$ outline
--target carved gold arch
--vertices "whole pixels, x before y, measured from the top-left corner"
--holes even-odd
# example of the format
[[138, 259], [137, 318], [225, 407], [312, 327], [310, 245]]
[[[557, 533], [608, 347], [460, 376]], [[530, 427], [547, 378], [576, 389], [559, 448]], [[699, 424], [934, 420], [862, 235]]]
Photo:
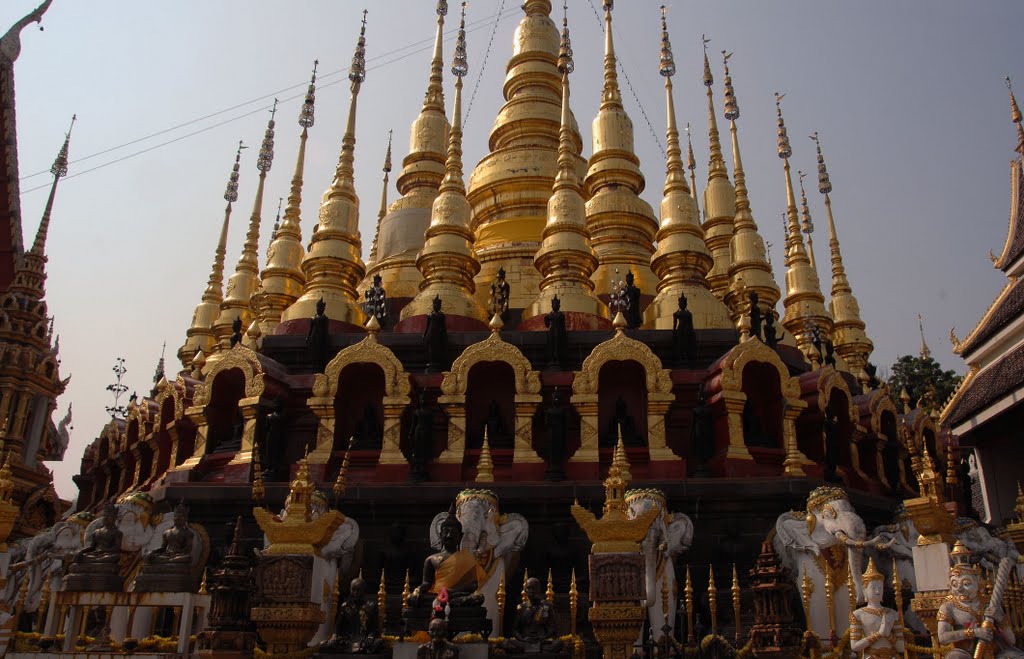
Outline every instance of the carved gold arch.
[[385, 396], [392, 397], [408, 396], [411, 390], [410, 379], [401, 362], [391, 350], [377, 341], [375, 334], [370, 334], [361, 341], [340, 351], [327, 365], [324, 372], [316, 375], [313, 387], [313, 396], [318, 397], [329, 397], [333, 399], [337, 394], [342, 371], [349, 365], [360, 363], [368, 363], [375, 364], [381, 368], [384, 374], [385, 386]]
[[736, 346], [725, 358], [722, 364], [721, 379], [722, 390], [742, 392], [742, 380], [744, 368], [750, 363], [755, 362], [765, 363], [774, 367], [779, 375], [781, 393], [785, 398], [795, 400], [800, 398], [800, 387], [798, 378], [790, 376], [786, 366], [776, 352], [754, 336]]
[[174, 400], [174, 420], [185, 418], [185, 411], [192, 403], [192, 399], [188, 397], [188, 387], [185, 381], [184, 376], [179, 374], [175, 381], [172, 393]]
[[612, 338], [596, 346], [588, 357], [584, 360], [580, 371], [576, 372], [573, 384], [573, 395], [594, 395], [598, 393], [599, 374], [602, 367], [609, 361], [635, 361], [645, 369], [647, 390], [649, 394], [671, 394], [672, 386], [669, 370], [663, 368], [662, 362], [645, 344], [628, 337], [618, 330]]
[[871, 395], [869, 403], [869, 409], [871, 416], [871, 430], [878, 435], [882, 435], [882, 415], [887, 411], [891, 412], [898, 429], [899, 413], [893, 401], [886, 391], [882, 390], [875, 390]]
[[156, 431], [162, 430], [165, 424], [172, 419], [165, 419], [163, 410], [168, 398], [171, 398], [172, 407], [171, 418], [174, 419], [175, 403], [173, 391], [177, 383], [171, 383], [165, 377], [156, 385], [157, 394], [154, 400], [156, 407], [154, 418], [153, 426]]
[[238, 343], [224, 355], [221, 359], [217, 360], [207, 373], [204, 381], [196, 385], [193, 394], [192, 407], [203, 407], [209, 403], [212, 393], [212, 388], [219, 374], [234, 369], [242, 370], [245, 382], [245, 397], [250, 398], [261, 396], [265, 389], [264, 370], [255, 352]]
[[464, 396], [467, 390], [469, 373], [473, 366], [485, 362], [504, 362], [512, 367], [515, 377], [516, 394], [538, 394], [541, 389], [539, 373], [533, 369], [529, 361], [517, 347], [501, 339], [498, 332], [493, 332], [486, 340], [472, 345], [465, 349], [453, 363], [450, 371], [444, 373], [441, 388], [443, 394], [451, 396]]
[[845, 394], [847, 399], [849, 419], [853, 424], [858, 424], [859, 419], [853, 399], [853, 395], [844, 378], [832, 366], [826, 366], [818, 370], [820, 374], [817, 383], [818, 396], [817, 401], [819, 410], [824, 412], [831, 400], [832, 393], [837, 389]]

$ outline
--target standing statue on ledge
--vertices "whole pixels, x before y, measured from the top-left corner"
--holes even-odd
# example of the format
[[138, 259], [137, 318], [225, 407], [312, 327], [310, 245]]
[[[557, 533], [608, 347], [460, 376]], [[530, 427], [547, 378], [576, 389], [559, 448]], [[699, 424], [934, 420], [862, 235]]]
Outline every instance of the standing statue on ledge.
[[768, 346], [774, 350], [786, 333], [781, 330], [781, 334], [777, 334], [778, 330], [775, 324], [775, 310], [769, 309], [765, 315], [763, 325], [764, 341]]
[[626, 273], [625, 286], [623, 291], [627, 304], [624, 314], [626, 319], [628, 328], [633, 329], [641, 327], [643, 323], [643, 319], [641, 311], [641, 289], [634, 284], [634, 274], [630, 271]]
[[762, 331], [762, 313], [758, 305], [759, 299], [756, 292], [752, 291], [749, 294], [749, 310], [750, 332], [750, 337], [756, 337], [760, 340], [763, 340]]
[[544, 422], [549, 434], [547, 461], [548, 465], [545, 474], [545, 480], [557, 482], [563, 480], [565, 475], [563, 466], [567, 445], [567, 412], [561, 404], [561, 392], [556, 386], [552, 394], [551, 404], [544, 414]]
[[971, 563], [971, 552], [958, 540], [950, 556], [953, 565], [949, 570], [949, 595], [939, 608], [937, 615], [937, 639], [940, 644], [955, 646], [945, 655], [945, 659], [971, 659], [975, 656], [977, 642], [982, 641], [990, 644], [989, 649], [997, 659], [1020, 659], [1024, 653], [1015, 647], [1016, 640], [1010, 624], [1003, 624], [1007, 618], [1000, 604], [1002, 592], [995, 592], [986, 609], [980, 598], [982, 579], [980, 567]]
[[445, 363], [447, 344], [447, 337], [446, 316], [441, 310], [442, 301], [438, 295], [432, 300], [433, 310], [427, 317], [423, 337], [427, 359], [425, 372], [430, 373], [442, 370]]
[[288, 480], [288, 469], [285, 454], [287, 442], [287, 424], [283, 412], [286, 402], [285, 397], [279, 397], [272, 402], [264, 420], [265, 432], [265, 438], [260, 444], [261, 455], [260, 462], [264, 466], [263, 473], [264, 480], [273, 481]]
[[825, 464], [824, 475], [824, 479], [828, 482], [841, 482], [841, 478], [837, 472], [839, 460], [839, 455], [838, 418], [835, 412], [828, 408], [825, 413], [825, 418], [823, 424], [824, 452], [824, 460]]
[[503, 320], [507, 320], [507, 314], [509, 306], [510, 294], [510, 286], [506, 279], [506, 273], [503, 267], [499, 267], [497, 273], [497, 277], [491, 285], [490, 290], [490, 307], [492, 316], [499, 315]]
[[382, 284], [382, 276], [376, 273], [373, 278], [373, 283], [371, 287], [366, 290], [364, 296], [365, 300], [364, 305], [364, 310], [368, 316], [374, 316], [382, 328], [386, 325], [388, 314], [388, 303], [385, 289]]
[[428, 632], [430, 641], [421, 645], [417, 648], [417, 659], [459, 659], [459, 646], [447, 640], [447, 621], [443, 618], [435, 618], [429, 623]]
[[329, 361], [329, 350], [330, 346], [329, 331], [329, 318], [325, 315], [326, 303], [322, 296], [316, 304], [316, 314], [311, 320], [306, 340], [306, 345], [310, 360], [316, 373], [323, 373]]
[[232, 323], [232, 334], [230, 338], [230, 347], [232, 348], [242, 341], [242, 322], [240, 317], [237, 317]]
[[703, 383], [698, 390], [697, 401], [692, 413], [692, 421], [691, 438], [692, 450], [696, 459], [697, 464], [695, 476], [707, 476], [711, 475], [709, 464], [715, 452], [713, 414], [711, 408], [707, 402]]
[[544, 316], [544, 322], [547, 329], [546, 358], [548, 368], [562, 370], [565, 366], [568, 350], [568, 341], [565, 316], [560, 310], [560, 300], [556, 294], [551, 301], [551, 311]]
[[361, 577], [351, 581], [349, 594], [339, 606], [334, 635], [320, 645], [320, 652], [352, 654], [377, 654], [384, 649], [384, 641], [377, 637], [378, 623], [378, 612], [376, 599], [367, 596], [365, 582]]
[[413, 413], [410, 429], [411, 448], [410, 463], [410, 481], [415, 482], [424, 482], [427, 478], [427, 465], [431, 457], [433, 442], [433, 427], [434, 413], [427, 400], [427, 390], [421, 390], [419, 400], [419, 406]]
[[834, 354], [834, 346], [833, 341], [830, 339], [824, 341], [824, 347], [825, 351], [824, 356], [824, 364], [836, 368], [836, 360]]
[[808, 331], [811, 336], [811, 343], [817, 354], [817, 359], [815, 360], [818, 364], [822, 364], [823, 354], [823, 341], [821, 331], [817, 324], [807, 318], [806, 325]]
[[904, 632], [899, 620], [899, 612], [881, 605], [884, 587], [884, 577], [875, 567], [873, 560], [869, 559], [867, 569], [861, 578], [867, 605], [855, 610], [851, 615], [850, 636], [850, 649], [864, 659], [890, 659], [904, 652]]
[[673, 356], [678, 365], [695, 359], [697, 355], [697, 339], [694, 327], [692, 313], [687, 309], [688, 301], [685, 294], [681, 293], [678, 299], [678, 310], [673, 313]]
[[542, 586], [539, 579], [532, 577], [526, 580], [525, 586], [526, 600], [518, 605], [511, 636], [503, 641], [500, 646], [507, 654], [562, 653], [565, 643], [556, 637], [557, 623], [553, 604], [543, 598]]

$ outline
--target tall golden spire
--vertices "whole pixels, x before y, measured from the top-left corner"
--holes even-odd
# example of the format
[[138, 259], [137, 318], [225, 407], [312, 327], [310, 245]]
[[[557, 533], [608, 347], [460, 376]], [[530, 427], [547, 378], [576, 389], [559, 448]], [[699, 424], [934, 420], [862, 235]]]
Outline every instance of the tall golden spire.
[[301, 267], [305, 252], [302, 241], [301, 220], [302, 191], [304, 180], [304, 167], [308, 130], [315, 124], [315, 110], [316, 72], [319, 61], [315, 61], [311, 77], [298, 119], [298, 125], [302, 128], [297, 158], [283, 220], [269, 246], [267, 264], [261, 275], [262, 285], [256, 304], [261, 323], [260, 331], [265, 336], [274, 333], [284, 311], [297, 300], [302, 293], [306, 279]]
[[[533, 263], [548, 218], [547, 207], [557, 171], [561, 109], [561, 76], [557, 67], [560, 33], [550, 17], [552, 5], [550, 0], [528, 0], [522, 4], [524, 16], [516, 29], [512, 56], [508, 63], [503, 92], [506, 101], [495, 119], [488, 142], [489, 152], [475, 167], [469, 178], [468, 197], [473, 209], [472, 228], [475, 234], [475, 250], [481, 268], [476, 278], [479, 300], [484, 303], [499, 267], [504, 267], [511, 283], [510, 308], [523, 309], [535, 300], [541, 278]], [[583, 147], [578, 129], [573, 120], [573, 139], [578, 152]], [[586, 162], [577, 156], [576, 166], [581, 178], [585, 173]]]
[[1017, 103], [1012, 87], [1011, 79], [1007, 76], [1005, 80], [1009, 92], [1011, 105], [1011, 114], [1012, 122], [1017, 126], [1018, 140], [1017, 151], [1024, 157], [1024, 127], [1022, 127], [1022, 115]]
[[832, 186], [822, 153], [818, 133], [816, 132], [810, 138], [816, 142], [818, 170], [818, 190], [823, 194], [827, 214], [832, 277], [830, 308], [834, 324], [833, 339], [836, 351], [849, 367], [853, 373], [859, 377], [863, 374], [874, 345], [866, 334], [866, 325], [860, 315], [859, 304], [854, 296], [846, 274], [834, 221], [830, 197]]
[[[351, 92], [347, 123], [338, 164], [332, 184], [322, 197], [319, 223], [310, 240], [310, 248], [301, 265], [306, 281], [301, 297], [282, 314], [282, 323], [295, 321], [303, 326], [315, 315], [317, 302], [322, 298], [326, 304], [325, 314], [329, 319], [343, 323], [353, 328], [362, 328], [366, 317], [356, 298], [355, 288], [366, 272], [360, 256], [361, 244], [358, 227], [359, 201], [354, 185], [354, 150], [356, 142], [356, 118], [358, 94], [366, 75], [365, 50], [366, 10], [364, 10], [360, 33], [348, 75], [351, 85]], [[294, 331], [302, 331], [300, 326]]]
[[445, 172], [446, 153], [450, 127], [445, 112], [443, 88], [443, 27], [448, 8], [446, 0], [439, 0], [436, 6], [437, 26], [428, 85], [421, 111], [411, 126], [409, 154], [403, 160], [403, 169], [396, 181], [396, 187], [401, 197], [393, 203], [387, 214], [379, 223], [375, 250], [371, 250], [372, 263], [368, 263], [364, 283], [372, 280], [373, 275], [379, 274], [393, 304], [410, 299], [417, 294], [422, 277], [415, 265], [417, 255], [424, 242], [423, 233], [430, 223], [431, 208]]
[[675, 110], [672, 79], [676, 69], [668, 32], [664, 6], [661, 6], [661, 55], [659, 72], [665, 79], [667, 118], [667, 155], [666, 178], [661, 206], [661, 224], [656, 236], [658, 246], [651, 260], [651, 267], [659, 278], [656, 297], [645, 313], [646, 326], [671, 330], [681, 295], [686, 295], [696, 328], [728, 328], [732, 326], [728, 310], [722, 302], [711, 293], [706, 276], [713, 265], [713, 259], [705, 244], [695, 201], [686, 180]]
[[443, 310], [448, 317], [459, 317], [486, 324], [489, 316], [473, 295], [475, 291], [473, 277], [480, 269], [473, 252], [473, 234], [469, 227], [471, 212], [465, 189], [462, 156], [462, 128], [461, 111], [463, 78], [468, 71], [465, 35], [465, 2], [462, 2], [462, 14], [451, 72], [456, 78], [455, 95], [445, 175], [432, 209], [431, 223], [425, 234], [425, 244], [417, 258], [416, 264], [423, 276], [420, 292], [401, 312], [402, 320], [427, 315], [431, 311], [434, 298], [440, 298]]
[[[689, 121], [686, 126], [686, 132], [688, 145], [687, 154], [687, 167], [690, 171], [690, 185], [691, 195], [695, 202], [697, 201], [697, 191], [695, 177], [696, 163], [692, 143], [692, 138]], [[697, 206], [697, 215], [699, 221], [699, 206]]]
[[825, 308], [824, 301], [817, 275], [811, 264], [803, 243], [792, 183], [789, 159], [792, 151], [781, 111], [781, 101], [784, 95], [776, 94], [778, 133], [778, 156], [783, 159], [787, 197], [787, 235], [785, 264], [787, 268], [786, 278], [787, 292], [784, 302], [785, 311], [782, 321], [783, 326], [795, 337], [798, 346], [809, 359], [814, 348], [811, 342], [812, 338], [808, 325], [812, 323], [817, 326], [825, 337], [831, 336], [832, 320]]
[[381, 224], [387, 212], [387, 200], [389, 179], [389, 175], [392, 170], [392, 139], [393, 131], [389, 129], [389, 135], [383, 169], [381, 200], [374, 237], [371, 246], [370, 252], [366, 264], [368, 272], [373, 266], [377, 259], [378, 241]]
[[725, 299], [729, 289], [729, 269], [731, 262], [730, 244], [734, 231], [734, 219], [736, 212], [735, 191], [730, 183], [722, 152], [719, 133], [713, 99], [713, 78], [706, 48], [711, 40], [702, 36], [704, 49], [704, 71], [703, 80], [706, 90], [708, 105], [710, 153], [708, 183], [704, 193], [705, 220], [703, 226], [706, 244], [713, 258], [713, 266], [707, 277], [712, 292], [720, 299]]
[[599, 296], [610, 296], [616, 269], [632, 271], [645, 298], [653, 294], [659, 282], [649, 266], [654, 250], [653, 242], [659, 226], [649, 203], [638, 197], [646, 185], [634, 148], [633, 125], [622, 104], [616, 69], [617, 63], [614, 47], [612, 19], [613, 0], [604, 0], [605, 26], [604, 84], [599, 112], [592, 123], [593, 153], [588, 163], [585, 187], [590, 198], [587, 203], [587, 219], [593, 246], [599, 260], [599, 266], [593, 276]]
[[919, 355], [922, 360], [928, 360], [931, 356], [931, 351], [927, 345], [923, 328], [923, 320], [922, 315], [918, 313], [919, 328], [921, 340], [921, 346]]
[[749, 293], [756, 292], [763, 314], [775, 309], [780, 296], [780, 291], [774, 279], [764, 240], [760, 235], [752, 213], [739, 144], [736, 120], [741, 115], [733, 86], [728, 61], [732, 54], [723, 51], [725, 100], [725, 118], [729, 120], [733, 154], [735, 191], [735, 210], [734, 233], [730, 243], [731, 261], [728, 270], [730, 282], [730, 290], [726, 300], [730, 309], [732, 322], [737, 322], [742, 314], [747, 312]]
[[204, 354], [212, 354], [216, 345], [216, 341], [212, 328], [220, 313], [220, 306], [223, 299], [223, 278], [229, 222], [233, 204], [238, 198], [238, 189], [240, 173], [240, 158], [243, 142], [239, 141], [235, 160], [223, 198], [227, 201], [219, 239], [215, 251], [214, 260], [208, 283], [200, 302], [195, 309], [190, 327], [186, 332], [187, 339], [177, 352], [179, 360], [186, 371], [190, 370], [193, 359], [199, 350]]
[[595, 284], [590, 278], [599, 263], [591, 245], [585, 217], [585, 202], [576, 164], [579, 153], [574, 142], [571, 120], [569, 75], [574, 71], [573, 55], [566, 16], [564, 16], [558, 63], [562, 76], [562, 106], [558, 168], [551, 197], [548, 204], [548, 221], [542, 234], [542, 243], [534, 262], [543, 277], [537, 299], [523, 311], [523, 329], [543, 329], [543, 315], [550, 311], [553, 298], [558, 297], [563, 313], [582, 317], [572, 323], [572, 327], [596, 329], [609, 326], [607, 306], [594, 295]]
[[14, 278], [9, 289], [21, 297], [36, 301], [42, 300], [45, 296], [46, 262], [45, 246], [59, 179], [67, 175], [70, 138], [77, 115], [73, 115], [69, 129], [65, 135], [65, 139], [50, 170], [53, 180], [32, 247], [22, 255]]
[[803, 180], [807, 175], [798, 169], [798, 182], [800, 189], [801, 203], [800, 218], [801, 230], [807, 237], [807, 249], [809, 261], [812, 268], [817, 272], [818, 271], [813, 247], [812, 236], [814, 227], [809, 208], [804, 187]]
[[257, 168], [260, 173], [249, 226], [243, 246], [242, 252], [233, 275], [229, 278], [221, 306], [221, 313], [212, 328], [218, 344], [213, 354], [206, 357], [208, 367], [217, 360], [220, 353], [229, 349], [232, 332], [232, 326], [236, 319], [241, 318], [243, 328], [249, 327], [255, 317], [250, 299], [260, 286], [259, 271], [258, 246], [266, 175], [271, 167], [273, 159], [275, 118], [277, 106], [276, 98], [257, 160]]

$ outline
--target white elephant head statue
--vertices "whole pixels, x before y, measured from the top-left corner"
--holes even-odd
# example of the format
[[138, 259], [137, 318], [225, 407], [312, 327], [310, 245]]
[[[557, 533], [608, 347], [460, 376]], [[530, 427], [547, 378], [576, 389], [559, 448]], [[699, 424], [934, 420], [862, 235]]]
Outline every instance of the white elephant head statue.
[[[457, 495], [455, 503], [455, 515], [462, 525], [463, 531], [462, 548], [472, 552], [484, 559], [489, 553], [491, 559], [503, 558], [507, 561], [515, 559], [525, 546], [529, 535], [528, 522], [520, 515], [515, 513], [501, 514], [497, 497], [492, 491], [481, 489], [466, 489]], [[450, 513], [444, 512], [436, 515], [431, 525], [430, 534], [431, 546], [441, 549], [440, 525]]]
[[[668, 622], [673, 625], [676, 599], [671, 589], [675, 582], [674, 559], [688, 549], [693, 539], [693, 524], [689, 517], [682, 513], [670, 513], [667, 509], [666, 497], [660, 489], [635, 489], [625, 492], [628, 518], [634, 519], [642, 516], [654, 508], [660, 512], [649, 528], [647, 534], [641, 544], [641, 551], [645, 558], [646, 605], [656, 639], [660, 637], [660, 623], [664, 620], [663, 603], [669, 608]], [[663, 582], [667, 573], [670, 591], [667, 602], [662, 602]]]
[[1020, 555], [1013, 543], [993, 536], [988, 529], [973, 519], [965, 517], [958, 517], [955, 534], [978, 563], [988, 569], [995, 569], [1002, 558], [1010, 558], [1017, 562]]
[[[863, 572], [863, 552], [867, 545], [879, 550], [887, 548], [892, 542], [876, 537], [868, 540], [864, 521], [853, 508], [844, 490], [831, 486], [823, 486], [815, 489], [809, 495], [805, 513], [786, 512], [777, 519], [774, 544], [776, 552], [794, 575], [801, 574], [798, 565], [801, 553], [812, 555], [819, 564], [824, 563], [834, 568], [847, 560], [850, 569], [858, 576]], [[864, 601], [860, 578], [853, 578], [858, 603]], [[842, 570], [843, 580], [834, 584], [836, 588], [842, 588], [846, 571]]]

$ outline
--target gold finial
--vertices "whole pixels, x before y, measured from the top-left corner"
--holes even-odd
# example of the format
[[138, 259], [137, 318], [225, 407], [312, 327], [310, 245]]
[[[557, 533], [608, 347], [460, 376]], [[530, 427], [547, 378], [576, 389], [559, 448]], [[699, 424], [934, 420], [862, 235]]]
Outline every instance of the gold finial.
[[711, 635], [717, 635], [717, 590], [714, 578], [713, 566], [709, 563], [709, 578], [707, 590], [708, 596], [708, 603], [710, 611], [711, 621]]
[[318, 58], [314, 63], [309, 84], [307, 90], [300, 112], [298, 123], [302, 128], [307, 129], [313, 126], [315, 122], [315, 106], [316, 76], [318, 64]]
[[203, 574], [201, 582], [199, 589], [198, 594], [203, 595], [207, 595], [208, 593], [207, 585], [208, 577], [208, 568], [204, 568]]
[[834, 594], [835, 588], [832, 576], [831, 570], [826, 569], [824, 586], [825, 592], [826, 607], [829, 624], [830, 634], [830, 638], [835, 638], [835, 632], [836, 628]]
[[[735, 202], [734, 233], [731, 238], [730, 253], [747, 255], [745, 257], [732, 259], [727, 268], [730, 285], [726, 298], [733, 321], [742, 324], [749, 324], [749, 292], [756, 292], [760, 303], [764, 309], [774, 309], [780, 297], [780, 292], [773, 275], [769, 253], [759, 232], [751, 208], [740, 149], [737, 124], [740, 112], [729, 65], [733, 53], [723, 50], [725, 101], [725, 117], [729, 120], [733, 154]], [[739, 291], [739, 282], [749, 289], [745, 291]]]
[[604, 81], [601, 107], [621, 107], [622, 103], [617, 76], [617, 61], [614, 48], [612, 20], [613, 0], [604, 0], [603, 9], [605, 13], [604, 24], [605, 47], [604, 62]]
[[385, 627], [387, 607], [387, 595], [384, 569], [382, 567], [377, 601], [378, 615], [378, 632], [382, 634]]
[[695, 175], [696, 163], [692, 143], [692, 138], [689, 121], [686, 125], [686, 132], [688, 145], [687, 154], [687, 167], [690, 171], [690, 184], [691, 196], [694, 200], [694, 206], [698, 223], [700, 220], [700, 211], [697, 199], [697, 191], [695, 179]]
[[661, 25], [662, 29], [661, 36], [661, 51], [660, 56], [659, 73], [664, 77], [669, 78], [676, 74], [676, 66], [673, 55], [667, 27], [666, 9], [665, 5], [661, 5]]
[[332, 489], [335, 499], [336, 504], [344, 496], [346, 489], [346, 477], [350, 459], [350, 452], [355, 442], [355, 437], [351, 436], [347, 445], [339, 471]]
[[904, 414], [908, 414], [911, 410], [910, 406], [911, 398], [905, 387], [901, 389], [899, 396], [900, 399], [903, 404], [903, 410]]
[[801, 581], [801, 599], [803, 606], [806, 620], [811, 620], [811, 598], [814, 591], [814, 584], [806, 570]]
[[621, 334], [628, 325], [621, 311], [617, 311], [615, 316], [612, 322], [616, 332]]
[[872, 557], [869, 557], [869, 562], [865, 571], [861, 577], [862, 585], [865, 586], [870, 582], [876, 580], [884, 580], [884, 575], [878, 571]]
[[690, 566], [687, 565], [686, 570], [684, 594], [687, 619], [687, 643], [691, 644], [695, 642], [694, 611], [694, 592], [691, 577]]
[[[851, 625], [855, 623], [854, 611], [856, 610], [856, 598], [857, 598], [852, 567], [847, 569], [847, 584], [846, 582], [848, 599], [848, 620]], [[869, 564], [869, 568], [874, 566]], [[862, 575], [862, 581], [864, 578]]]
[[376, 335], [381, 329], [381, 325], [377, 319], [376, 315], [371, 314], [368, 320], [364, 326], [371, 338], [372, 336], [374, 341], [376, 339]]
[[[954, 443], [951, 438], [948, 438], [946, 444], [946, 485], [951, 491], [958, 484], [957, 465], [954, 458]], [[954, 500], [957, 498], [954, 492], [952, 497]]]
[[408, 603], [411, 592], [410, 589], [410, 571], [407, 567], [402, 593], [402, 610], [408, 608]]
[[571, 574], [570, 591], [570, 610], [571, 614], [570, 629], [570, 634], [575, 637], [576, 634], [576, 623], [578, 607], [578, 592], [575, 572], [575, 568], [573, 566]]
[[1011, 121], [1016, 124], [1018, 135], [1018, 140], [1017, 151], [1024, 157], [1024, 127], [1022, 127], [1022, 115], [1017, 103], [1012, 87], [1011, 79], [1006, 75], [1005, 80], [1009, 92], [1011, 104]]
[[521, 602], [525, 604], [528, 602], [527, 591], [526, 586], [529, 578], [528, 569], [524, 569], [524, 574], [521, 595]]
[[784, 121], [781, 111], [781, 100], [787, 95], [776, 92], [774, 93], [777, 110], [777, 132], [778, 156], [783, 159], [787, 159], [792, 156], [792, 151]]
[[501, 574], [498, 588], [496, 594], [496, 599], [498, 607], [498, 620], [504, 620], [504, 614], [505, 610], [507, 593], [506, 590], [506, 575], [504, 571]]
[[808, 256], [811, 268], [816, 271], [816, 261], [813, 249], [813, 237], [812, 235], [814, 228], [806, 196], [803, 180], [807, 175], [798, 169], [798, 184], [800, 189], [801, 199], [801, 228], [803, 233], [807, 235], [807, 248]]
[[554, 591], [552, 570], [549, 567], [547, 578], [547, 586], [545, 595], [547, 602], [554, 603], [555, 592]]
[[734, 640], [738, 647], [741, 642], [741, 617], [740, 613], [741, 597], [741, 592], [735, 563], [733, 564], [732, 585], [731, 591], [735, 624], [735, 632]]
[[484, 438], [478, 461], [476, 478], [475, 482], [487, 483], [494, 482], [493, 469], [493, 462], [491, 456], [488, 437], [488, 432], [485, 425], [484, 432]]
[[251, 489], [251, 497], [254, 502], [262, 506], [265, 499], [265, 489], [261, 464], [260, 459], [259, 442], [254, 440], [252, 452], [252, 473], [253, 479]]
[[501, 329], [503, 328], [504, 324], [501, 318], [500, 313], [495, 313], [488, 323], [489, 328], [493, 334], [499, 334]]
[[927, 345], [923, 328], [923, 320], [922, 316], [919, 312], [917, 315], [919, 323], [919, 328], [921, 340], [920, 357], [923, 360], [928, 360], [931, 356], [931, 352]]

